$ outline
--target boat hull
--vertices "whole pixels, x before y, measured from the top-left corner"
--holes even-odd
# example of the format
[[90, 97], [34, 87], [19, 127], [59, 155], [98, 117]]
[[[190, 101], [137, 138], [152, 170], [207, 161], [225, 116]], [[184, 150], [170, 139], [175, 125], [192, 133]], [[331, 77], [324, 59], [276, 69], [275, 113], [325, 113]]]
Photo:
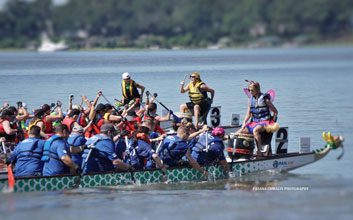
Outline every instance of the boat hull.
[[[167, 170], [166, 177], [164, 177], [162, 171], [157, 169], [131, 172], [116, 172], [84, 175], [80, 181], [80, 187], [84, 188], [104, 186], [111, 186], [137, 184], [151, 184], [167, 182], [173, 183], [184, 182], [195, 182], [208, 180], [206, 177], [196, 170], [189, 167], [182, 167]], [[293, 153], [282, 155], [277, 155], [263, 159], [233, 162], [229, 162], [233, 176], [239, 176], [262, 171], [271, 170], [283, 171], [292, 170], [314, 162], [322, 157], [318, 158], [314, 152], [303, 154]], [[73, 189], [78, 180], [78, 176], [67, 175], [65, 176], [41, 177], [30, 177], [16, 178], [15, 188], [15, 192], [51, 191]], [[211, 179], [216, 180], [224, 179], [228, 178], [228, 174], [219, 166], [207, 166]], [[5, 189], [8, 183], [7, 179], [0, 179], [0, 189]]]

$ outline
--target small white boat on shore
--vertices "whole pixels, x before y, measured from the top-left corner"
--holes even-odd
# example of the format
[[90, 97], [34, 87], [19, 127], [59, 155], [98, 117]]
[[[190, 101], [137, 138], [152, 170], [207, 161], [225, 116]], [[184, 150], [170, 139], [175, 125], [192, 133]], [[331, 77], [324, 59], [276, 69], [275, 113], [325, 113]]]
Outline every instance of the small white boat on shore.
[[64, 41], [61, 41], [57, 43], [52, 42], [46, 34], [45, 33], [42, 37], [42, 42], [40, 46], [38, 47], [37, 51], [40, 52], [48, 52], [63, 51], [68, 49], [68, 47]]

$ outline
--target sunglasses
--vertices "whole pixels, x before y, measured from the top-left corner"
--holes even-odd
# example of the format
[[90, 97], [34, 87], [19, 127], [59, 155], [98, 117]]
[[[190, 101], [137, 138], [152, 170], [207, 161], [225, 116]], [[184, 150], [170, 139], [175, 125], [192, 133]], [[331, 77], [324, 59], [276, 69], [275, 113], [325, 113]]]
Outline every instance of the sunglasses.
[[190, 78], [197, 78], [194, 76], [190, 76]]

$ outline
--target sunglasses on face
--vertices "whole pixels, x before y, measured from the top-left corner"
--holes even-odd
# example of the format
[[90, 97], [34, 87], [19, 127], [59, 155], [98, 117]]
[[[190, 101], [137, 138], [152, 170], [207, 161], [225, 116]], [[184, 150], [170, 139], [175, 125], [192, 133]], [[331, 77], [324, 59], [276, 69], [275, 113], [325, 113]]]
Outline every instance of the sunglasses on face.
[[190, 78], [197, 78], [194, 76], [190, 76]]

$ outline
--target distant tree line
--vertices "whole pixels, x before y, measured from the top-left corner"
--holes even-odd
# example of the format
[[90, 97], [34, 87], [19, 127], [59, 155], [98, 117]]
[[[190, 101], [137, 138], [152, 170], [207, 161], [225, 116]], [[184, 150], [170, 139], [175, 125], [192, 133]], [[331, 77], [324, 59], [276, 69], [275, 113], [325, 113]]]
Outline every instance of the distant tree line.
[[251, 42], [269, 42], [273, 44], [284, 42], [299, 42], [308, 43], [328, 39], [335, 39], [345, 37], [352, 38], [353, 22], [353, 0], [347, 0], [70, 0], [64, 5], [54, 5], [51, 0], [9, 0], [0, 12], [0, 48], [20, 48], [37, 47], [44, 32], [54, 41], [64, 39], [73, 48], [88, 48], [101, 47], [105, 48], [128, 47], [146, 48], [156, 46], [164, 48], [181, 47], [205, 47], [216, 45], [225, 47], [249, 44]]

